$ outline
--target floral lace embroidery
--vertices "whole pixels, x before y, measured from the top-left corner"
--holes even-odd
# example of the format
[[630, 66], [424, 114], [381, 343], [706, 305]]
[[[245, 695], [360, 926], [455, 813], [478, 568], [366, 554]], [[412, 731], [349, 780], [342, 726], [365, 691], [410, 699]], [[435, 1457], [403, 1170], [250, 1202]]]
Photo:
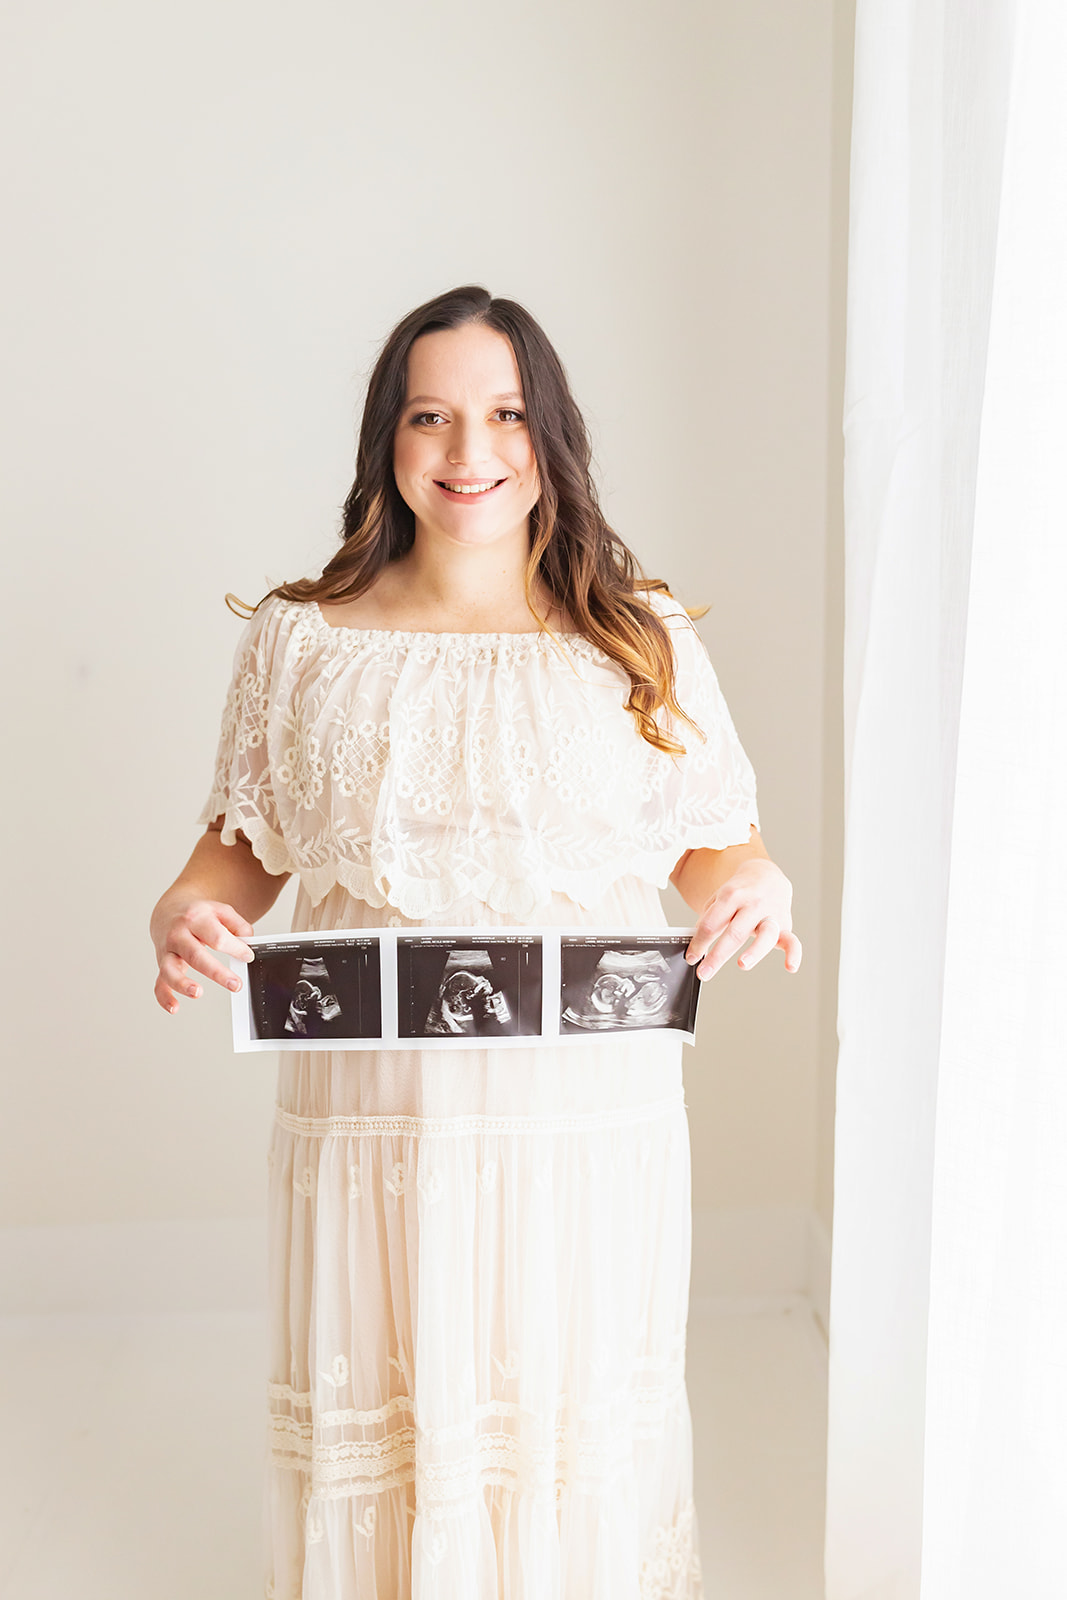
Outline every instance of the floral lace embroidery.
[[620, 875], [635, 874], [662, 886], [684, 848], [742, 843], [758, 820], [754, 777], [700, 639], [676, 603], [655, 599], [675, 641], [678, 697], [707, 735], [705, 743], [682, 723], [676, 730], [688, 752], [681, 761], [641, 740], [625, 704], [629, 684], [621, 670], [587, 640], [568, 634], [559, 644], [546, 635], [438, 635], [330, 628], [314, 603], [270, 601], [251, 619], [238, 650], [222, 722], [213, 788], [200, 820], [224, 816], [222, 840], [231, 844], [242, 829], [270, 872], [297, 872], [316, 905], [336, 883], [376, 908], [392, 903], [408, 918], [429, 921], [471, 896], [508, 916], [525, 917], [557, 892], [594, 905]]
[[418, 1190], [428, 1204], [432, 1205], [440, 1200], [444, 1192], [444, 1178], [440, 1170], [436, 1168], [420, 1169], [417, 1181]]
[[504, 1380], [512, 1379], [518, 1375], [519, 1367], [519, 1360], [517, 1352], [509, 1350], [503, 1363], [496, 1355], [492, 1358], [494, 1363]]
[[653, 1537], [654, 1555], [641, 1563], [639, 1579], [640, 1600], [686, 1600], [701, 1584], [701, 1565], [694, 1546], [695, 1504], [689, 1498], [680, 1508], [674, 1522], [656, 1527]]
[[[342, 1407], [315, 1412], [312, 1395], [282, 1384], [269, 1383], [268, 1439], [272, 1465], [308, 1473], [314, 1499], [322, 1501], [379, 1493], [414, 1481], [420, 1507], [431, 1521], [447, 1518], [470, 1504], [489, 1483], [559, 1498], [568, 1487], [587, 1493], [606, 1491], [632, 1455], [633, 1441], [658, 1437], [684, 1400], [685, 1333], [681, 1329], [662, 1355], [641, 1359], [601, 1401], [577, 1404], [566, 1394], [557, 1397], [554, 1419], [535, 1417], [521, 1402], [497, 1397], [478, 1405], [462, 1421], [438, 1428], [415, 1427], [415, 1404], [409, 1393], [394, 1395], [384, 1406], [369, 1410]], [[519, 1353], [510, 1349], [494, 1361], [503, 1384], [510, 1384], [520, 1373]], [[655, 1557], [670, 1562], [686, 1533], [684, 1523]], [[323, 1377], [332, 1394], [342, 1356]], [[675, 1591], [649, 1589], [650, 1594], [672, 1595]]]
[[393, 1164], [390, 1177], [384, 1180], [384, 1187], [394, 1196], [394, 1200], [398, 1201], [400, 1196], [405, 1193], [407, 1185], [407, 1169], [404, 1163], [398, 1162]]
[[332, 749], [330, 768], [330, 775], [342, 796], [357, 799], [363, 806], [372, 803], [376, 785], [388, 757], [388, 722], [377, 725], [371, 721], [366, 721], [356, 728], [342, 720], [340, 732]]
[[329, 1372], [321, 1372], [320, 1377], [335, 1389], [347, 1386], [350, 1380], [350, 1372], [348, 1358], [342, 1353], [335, 1357]]
[[310, 730], [293, 717], [286, 717], [286, 726], [294, 742], [284, 749], [283, 757], [277, 768], [277, 779], [285, 785], [295, 806], [311, 811], [323, 790], [327, 764], [321, 754], [320, 739]]
[[489, 1159], [480, 1169], [478, 1175], [479, 1190], [484, 1194], [488, 1194], [495, 1187], [497, 1175], [497, 1162]]
[[355, 1524], [356, 1530], [369, 1542], [373, 1536], [376, 1528], [376, 1507], [368, 1506], [365, 1510], [361, 1521]]

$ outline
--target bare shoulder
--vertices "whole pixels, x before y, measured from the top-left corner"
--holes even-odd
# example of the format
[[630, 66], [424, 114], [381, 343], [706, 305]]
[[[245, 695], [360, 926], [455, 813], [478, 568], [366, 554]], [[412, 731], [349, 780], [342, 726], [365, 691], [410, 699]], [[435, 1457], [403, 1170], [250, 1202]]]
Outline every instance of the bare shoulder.
[[497, 631], [507, 633], [536, 632], [535, 619], [545, 621], [553, 631], [573, 631], [573, 624], [564, 611], [546, 593], [538, 597], [541, 609], [531, 614], [521, 591], [495, 604], [474, 593], [464, 604], [443, 606], [439, 600], [421, 593], [418, 585], [411, 582], [409, 570], [400, 559], [384, 569], [366, 591], [357, 597], [318, 603], [329, 627], [389, 631], [472, 632]]
[[370, 629], [389, 629], [401, 627], [393, 584], [388, 581], [387, 573], [383, 572], [366, 591], [357, 596], [337, 600], [321, 599], [318, 603], [324, 618], [330, 626], [341, 628]]

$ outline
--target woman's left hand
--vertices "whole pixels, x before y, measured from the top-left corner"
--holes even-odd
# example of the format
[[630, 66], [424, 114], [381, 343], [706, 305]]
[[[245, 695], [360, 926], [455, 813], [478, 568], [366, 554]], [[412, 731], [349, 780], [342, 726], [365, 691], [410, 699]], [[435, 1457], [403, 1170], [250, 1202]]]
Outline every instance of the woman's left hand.
[[754, 942], [737, 961], [740, 968], [749, 969], [776, 947], [784, 951], [786, 971], [796, 972], [802, 959], [802, 945], [792, 930], [791, 906], [793, 885], [773, 860], [757, 858], [742, 862], [707, 901], [685, 954], [690, 965], [698, 963], [697, 976], [702, 980], [710, 978], [755, 934]]

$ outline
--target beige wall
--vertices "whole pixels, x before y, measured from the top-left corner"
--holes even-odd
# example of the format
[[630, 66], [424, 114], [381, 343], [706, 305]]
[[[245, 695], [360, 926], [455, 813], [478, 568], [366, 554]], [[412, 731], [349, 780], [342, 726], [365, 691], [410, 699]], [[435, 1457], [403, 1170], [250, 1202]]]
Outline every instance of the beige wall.
[[296, 9], [202, 0], [169, 9], [108, 0], [91, 7], [23, 7], [15, 23], [5, 98], [20, 162], [3, 209], [10, 238], [3, 303], [13, 355], [1, 426], [9, 451], [6, 568], [13, 596], [6, 668], [11, 929], [0, 1215], [5, 1223], [256, 1216], [262, 1207], [273, 1060], [229, 1053], [227, 1002], [216, 993], [171, 1020], [154, 1006], [147, 912], [188, 852], [207, 783], [237, 625], [220, 600], [314, 568], [327, 555], [349, 480], [362, 379], [392, 321], [424, 297], [472, 279], [526, 303], [556, 341], [592, 426], [608, 515], [645, 562], [690, 603], [711, 603], [704, 634], [758, 777], [764, 838], [792, 880], [805, 965], [789, 978], [777, 954], [750, 974], [724, 971], [705, 995], [701, 1048], [687, 1060], [696, 1206], [828, 1205], [836, 903], [834, 583], [827, 570], [827, 507], [835, 503], [833, 320], [841, 287], [830, 140], [841, 127], [833, 0], [758, 0], [749, 4], [575, 4], [370, 7], [313, 0]]
[[844, 585], [843, 446], [842, 418], [845, 362], [845, 314], [848, 242], [849, 164], [856, 0], [833, 0], [831, 172], [831, 226], [829, 272], [829, 372], [827, 426], [827, 546], [825, 567], [823, 788], [821, 854], [821, 954], [816, 1147], [816, 1209], [828, 1230], [832, 1225], [834, 1113], [837, 1054], [837, 982], [840, 951], [840, 920], [843, 862], [844, 796], [842, 678]]

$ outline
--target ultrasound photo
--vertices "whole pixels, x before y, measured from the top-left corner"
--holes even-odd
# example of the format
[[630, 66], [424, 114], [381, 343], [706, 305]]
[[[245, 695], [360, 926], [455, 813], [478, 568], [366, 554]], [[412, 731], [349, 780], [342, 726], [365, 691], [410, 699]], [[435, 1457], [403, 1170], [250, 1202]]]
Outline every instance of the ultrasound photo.
[[245, 969], [249, 985], [250, 1035], [251, 1039], [285, 1041], [378, 1038], [382, 1029], [380, 946], [374, 939], [345, 938], [311, 945], [295, 941], [257, 947], [255, 960]]
[[700, 985], [695, 970], [683, 958], [690, 936], [643, 939], [564, 935], [561, 940], [561, 981], [560, 1030], [562, 1034], [627, 1032], [645, 1029], [673, 1029], [693, 1033]]
[[397, 977], [398, 1033], [403, 1038], [541, 1036], [542, 953], [540, 936], [523, 935], [489, 939], [481, 935], [466, 941], [453, 937], [434, 938], [397, 938]]

